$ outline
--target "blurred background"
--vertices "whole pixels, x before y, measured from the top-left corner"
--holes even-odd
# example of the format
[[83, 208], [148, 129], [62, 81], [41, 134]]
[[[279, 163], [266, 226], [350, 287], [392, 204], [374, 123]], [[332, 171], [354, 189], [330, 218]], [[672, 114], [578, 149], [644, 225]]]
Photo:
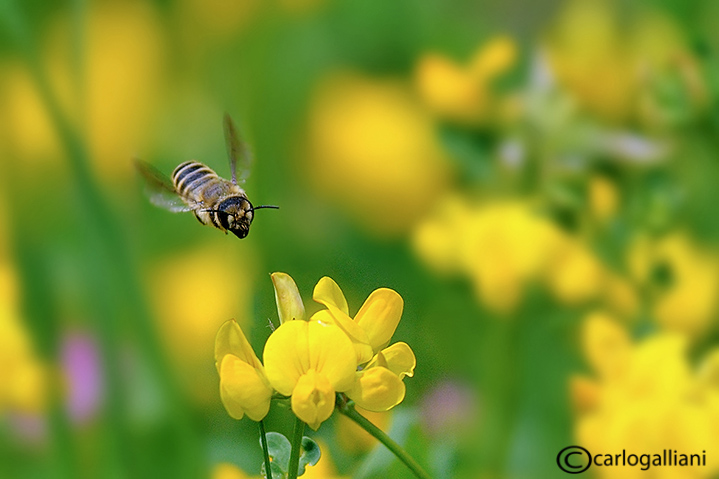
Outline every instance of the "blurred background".
[[[256, 422], [231, 420], [220, 403], [213, 353], [215, 332], [226, 319], [236, 318], [259, 355], [277, 317], [269, 273], [280, 270], [293, 276], [312, 313], [311, 289], [322, 276], [329, 275], [343, 287], [353, 315], [373, 289], [390, 286], [404, 297], [405, 312], [393, 340], [409, 342], [419, 361], [404, 402], [388, 414], [369, 414], [437, 478], [560, 478], [555, 456], [564, 447], [578, 443], [594, 453], [706, 453], [708, 466], [691, 468], [591, 468], [594, 477], [717, 477], [719, 450], [719, 188], [719, 4], [711, 1], [563, 1], [199, 0], [24, 2], [5, 0], [0, 6], [0, 457], [0, 478], [257, 478], [262, 458]], [[196, 159], [229, 177], [222, 127], [223, 112], [230, 112], [254, 152], [255, 166], [245, 189], [254, 204], [277, 204], [282, 209], [258, 211], [249, 237], [241, 241], [199, 224], [190, 214], [171, 214], [149, 204], [130, 158], [139, 157], [168, 174], [182, 161]], [[335, 415], [315, 434], [324, 456], [306, 477], [412, 477], [388, 452]], [[272, 408], [268, 429], [289, 434], [292, 422], [287, 410]]]

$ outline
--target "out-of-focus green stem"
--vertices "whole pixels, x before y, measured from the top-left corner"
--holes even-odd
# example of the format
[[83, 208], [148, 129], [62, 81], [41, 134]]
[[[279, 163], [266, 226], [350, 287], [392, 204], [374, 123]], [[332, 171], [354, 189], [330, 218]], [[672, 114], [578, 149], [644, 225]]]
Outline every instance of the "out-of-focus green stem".
[[372, 423], [367, 419], [356, 411], [353, 404], [341, 395], [337, 396], [336, 409], [341, 413], [349, 418], [382, 443], [386, 447], [414, 473], [417, 478], [424, 479], [430, 479], [430, 477], [412, 457], [398, 444], [379, 428]]
[[259, 422], [260, 435], [262, 447], [264, 455], [265, 469], [266, 479], [272, 479], [270, 464], [270, 460], [266, 434], [263, 421], [261, 419]]
[[296, 479], [298, 475], [300, 453], [301, 449], [305, 423], [300, 418], [296, 418], [291, 446], [291, 454], [288, 469], [288, 479]]

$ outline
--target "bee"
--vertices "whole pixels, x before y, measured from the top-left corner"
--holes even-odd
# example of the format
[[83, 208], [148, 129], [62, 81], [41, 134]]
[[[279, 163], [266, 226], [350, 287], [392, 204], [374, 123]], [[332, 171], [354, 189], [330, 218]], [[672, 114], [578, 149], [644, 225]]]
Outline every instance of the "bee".
[[241, 186], [248, 177], [252, 161], [251, 155], [245, 143], [240, 140], [235, 126], [229, 115], [225, 114], [223, 121], [227, 151], [230, 163], [231, 181], [220, 177], [208, 166], [197, 161], [185, 161], [176, 167], [169, 178], [149, 164], [138, 159], [133, 160], [136, 167], [145, 180], [147, 193], [152, 204], [174, 212], [183, 212], [192, 211], [201, 224], [212, 226], [226, 233], [230, 232], [241, 239], [247, 236], [256, 210], [267, 208], [277, 209], [280, 207], [269, 205], [253, 206]]

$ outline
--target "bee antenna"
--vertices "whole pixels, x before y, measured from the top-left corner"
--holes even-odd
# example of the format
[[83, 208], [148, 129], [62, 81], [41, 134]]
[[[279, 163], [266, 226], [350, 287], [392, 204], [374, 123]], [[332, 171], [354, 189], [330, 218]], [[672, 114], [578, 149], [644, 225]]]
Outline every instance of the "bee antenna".
[[256, 206], [252, 208], [253, 212], [254, 210], [263, 209], [279, 209], [279, 206], [269, 205], [259, 205], [261, 206]]

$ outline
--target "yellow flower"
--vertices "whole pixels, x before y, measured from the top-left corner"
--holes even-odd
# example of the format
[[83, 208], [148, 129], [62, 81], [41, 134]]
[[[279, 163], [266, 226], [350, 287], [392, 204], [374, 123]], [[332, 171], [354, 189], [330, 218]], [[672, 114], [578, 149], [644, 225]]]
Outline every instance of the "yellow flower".
[[591, 252], [588, 248], [575, 238], [567, 237], [563, 240], [564, 245], [557, 253], [552, 263], [548, 265], [546, 275], [549, 288], [562, 303], [574, 305], [593, 299], [601, 292], [605, 282], [605, 272], [601, 263]]
[[223, 251], [210, 244], [170, 256], [155, 267], [151, 279], [151, 286], [154, 292], [156, 315], [162, 335], [184, 387], [196, 401], [207, 404], [218, 399], [215, 393], [216, 381], [207, 360], [207, 351], [212, 348], [219, 327], [230, 317], [234, 317], [241, 326], [249, 325], [249, 309], [253, 292], [254, 265], [250, 253], [242, 260], [243, 268], [228, 268], [227, 265], [241, 260], [232, 251]]
[[496, 76], [505, 72], [511, 68], [516, 62], [518, 54], [517, 46], [513, 39], [507, 36], [498, 36], [491, 39], [486, 45], [482, 45], [475, 53], [470, 62], [470, 69], [473, 75], [477, 78], [490, 80]]
[[313, 319], [336, 324], [350, 337], [357, 353], [357, 361], [359, 365], [366, 362], [382, 348], [388, 344], [401, 318], [403, 307], [402, 298], [393, 290], [386, 288], [377, 289], [369, 296], [353, 321], [348, 314], [348, 306], [345, 298], [339, 286], [329, 277], [323, 277], [317, 284], [313, 293], [313, 299], [328, 308], [313, 315]]
[[459, 65], [439, 54], [429, 53], [420, 58], [415, 69], [415, 85], [421, 98], [430, 110], [439, 116], [462, 123], [471, 124], [476, 123], [490, 116], [496, 102], [492, 94], [492, 80], [509, 69], [515, 62], [517, 54], [515, 44], [509, 37], [497, 37], [477, 50], [467, 66]]
[[638, 77], [637, 65], [627, 45], [627, 39], [621, 36], [617, 16], [608, 3], [590, 0], [583, 0], [568, 3], [557, 23], [550, 32], [548, 44], [548, 55], [550, 63], [559, 83], [570, 90], [583, 107], [603, 117], [614, 120], [624, 119], [631, 110], [633, 96], [636, 92]]
[[402, 234], [418, 220], [439, 193], [445, 189], [448, 177], [448, 163], [438, 142], [431, 120], [414, 98], [408, 86], [399, 80], [369, 78], [354, 74], [337, 74], [322, 82], [317, 91], [310, 114], [309, 129], [310, 164], [307, 170], [316, 187], [326, 198], [335, 201], [375, 234], [383, 236], [396, 236]]
[[264, 372], [264, 368], [255, 354], [241, 329], [233, 319], [223, 324], [218, 333], [215, 346], [215, 356], [216, 364], [220, 377], [220, 392], [222, 401], [230, 416], [236, 419], [241, 419], [246, 413], [249, 418], [255, 421], [261, 421], [268, 412], [273, 391]]
[[406, 376], [412, 377], [416, 363], [416, 359], [412, 350], [405, 342], [398, 342], [377, 353], [373, 358], [361, 371], [357, 372], [357, 379], [353, 387], [347, 392], [347, 396], [361, 407], [370, 411], [380, 412], [389, 410], [401, 402], [405, 396], [405, 386], [402, 379]]
[[[719, 450], [719, 435], [717, 431], [719, 415], [719, 385], [716, 380], [718, 350], [711, 351], [704, 360], [704, 365], [695, 371], [690, 367], [686, 352], [687, 338], [674, 334], [664, 333], [650, 337], [638, 344], [633, 344], [625, 330], [608, 316], [596, 313], [584, 325], [584, 348], [590, 364], [596, 373], [596, 378], [583, 378], [575, 384], [574, 391], [583, 394], [575, 401], [581, 404], [576, 428], [577, 442], [594, 453], [614, 453], [625, 450], [638, 454], [661, 454], [664, 449], [676, 450], [681, 454], [701, 454], [704, 450], [709, 457]], [[671, 477], [687, 477], [697, 478], [712, 477], [719, 469], [707, 461], [707, 467], [671, 469]], [[621, 474], [629, 474], [638, 468], [597, 468], [598, 477], [617, 477]]]
[[486, 108], [488, 101], [488, 91], [467, 71], [459, 65], [439, 54], [431, 53], [424, 55], [418, 62], [415, 73], [415, 83], [420, 96], [430, 110], [440, 116], [463, 123], [472, 123], [477, 121]]
[[719, 285], [719, 257], [716, 252], [706, 250], [694, 244], [686, 234], [679, 232], [654, 241], [644, 237], [637, 238], [630, 252], [629, 265], [636, 281], [648, 288], [653, 300], [652, 312], [657, 321], [667, 329], [696, 334], [706, 330], [716, 310], [717, 292]]
[[296, 416], [316, 430], [322, 422], [329, 418], [334, 408], [336, 392], [343, 392], [352, 387], [357, 363], [352, 343], [345, 333], [336, 325], [318, 320], [314, 317], [309, 321], [303, 321], [305, 309], [297, 287], [293, 279], [285, 273], [272, 273], [272, 278], [281, 326], [272, 333], [265, 346], [264, 357], [268, 379], [274, 388], [283, 395], [291, 397], [291, 407]]
[[531, 204], [524, 201], [497, 201], [486, 204], [474, 204], [455, 198], [450, 198], [440, 202], [437, 213], [426, 220], [415, 231], [414, 244], [418, 254], [447, 271], [456, 271], [465, 274], [473, 281], [478, 298], [493, 311], [508, 314], [521, 302], [524, 283], [536, 278], [546, 269], [548, 262], [555, 257], [563, 242], [563, 235], [549, 219], [532, 210]]
[[[216, 359], [221, 378], [222, 402], [233, 417], [240, 418], [246, 412], [251, 419], [259, 420], [267, 414], [273, 389], [291, 398], [291, 407], [295, 415], [315, 430], [330, 417], [335, 406], [336, 393], [345, 393], [366, 409], [387, 410], [403, 400], [405, 392], [403, 377], [412, 375], [416, 362], [413, 352], [405, 342], [386, 347], [401, 317], [403, 304], [401, 296], [384, 287], [373, 292], [353, 320], [348, 315], [348, 305], [339, 287], [329, 277], [322, 278], [315, 288], [315, 299], [329, 307], [304, 322], [304, 307], [294, 280], [286, 273], [272, 273], [272, 278], [281, 325], [270, 335], [265, 345], [263, 356], [264, 368], [255, 355], [235, 321], [225, 323], [218, 334], [216, 344]], [[359, 372], [357, 367], [369, 360]]]
[[274, 388], [281, 394], [292, 397], [291, 404], [294, 414], [316, 431], [322, 422], [329, 418], [334, 408], [336, 392], [345, 392], [353, 386], [357, 364], [352, 343], [339, 327], [313, 320], [307, 321], [296, 320], [286, 322], [273, 332], [266, 343], [263, 356], [267, 377]]
[[313, 319], [336, 324], [351, 338], [355, 349], [357, 364], [362, 364], [371, 359], [357, 374], [356, 382], [346, 394], [362, 408], [373, 411], [385, 411], [400, 403], [405, 395], [404, 377], [413, 375], [416, 359], [412, 350], [407, 344], [402, 342], [387, 346], [401, 318], [403, 307], [402, 297], [393, 290], [386, 288], [377, 289], [371, 293], [353, 320], [349, 317], [347, 302], [339, 286], [329, 277], [323, 277], [316, 286], [312, 298], [329, 308], [313, 315]]
[[613, 182], [606, 178], [601, 176], [593, 176], [589, 181], [588, 188], [589, 206], [592, 214], [601, 224], [605, 224], [613, 218], [617, 211], [619, 202], [619, 197], [617, 189]]

